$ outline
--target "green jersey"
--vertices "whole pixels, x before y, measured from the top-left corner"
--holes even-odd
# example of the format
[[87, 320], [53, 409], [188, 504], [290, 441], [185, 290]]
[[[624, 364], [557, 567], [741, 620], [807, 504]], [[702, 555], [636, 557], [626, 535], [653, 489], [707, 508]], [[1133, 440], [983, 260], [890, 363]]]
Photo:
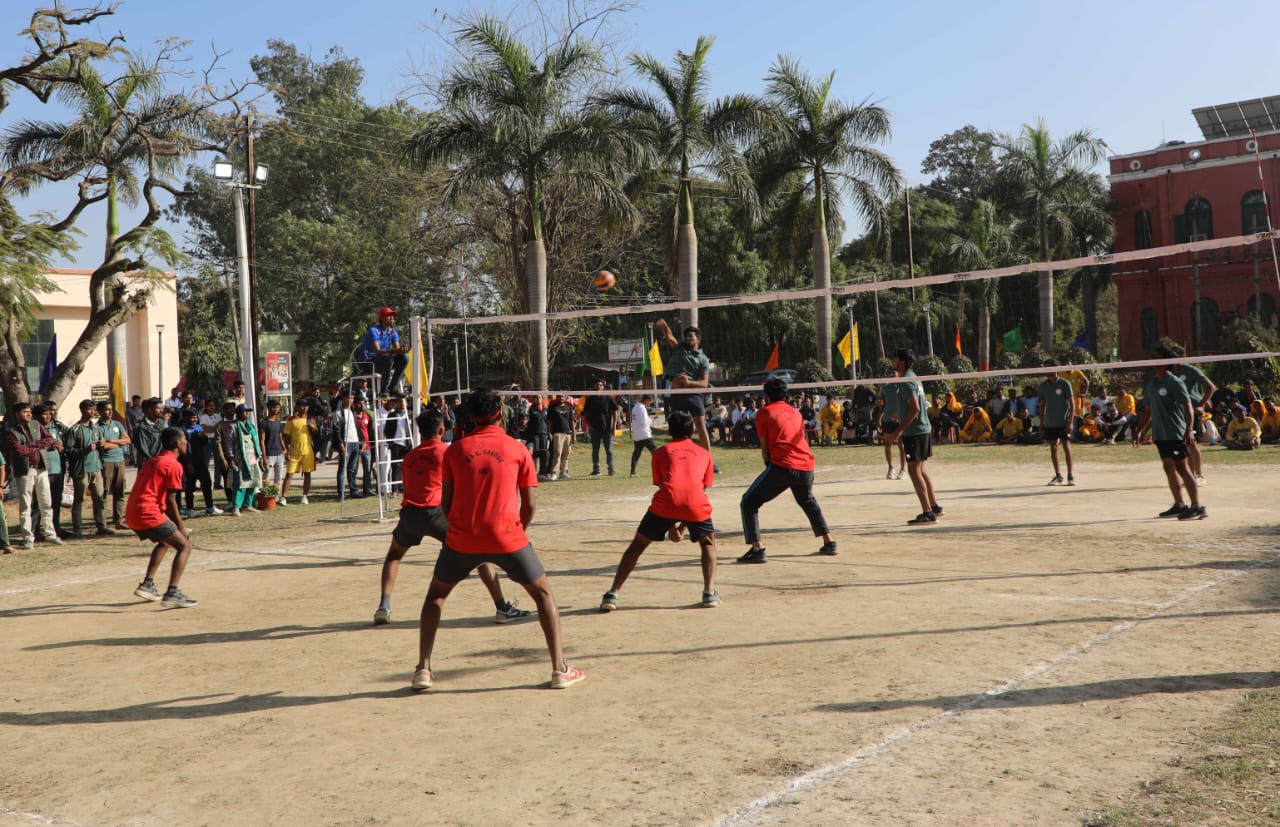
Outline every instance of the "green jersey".
[[1064, 428], [1070, 426], [1073, 409], [1073, 390], [1069, 381], [1059, 376], [1042, 382], [1038, 389], [1039, 409], [1042, 427]]
[[1196, 366], [1184, 363], [1177, 368], [1176, 375], [1184, 382], [1193, 405], [1197, 405], [1203, 402], [1209, 381], [1207, 375]]
[[[125, 435], [124, 425], [114, 420], [100, 423], [101, 437], [107, 440], [117, 440]], [[102, 463], [124, 462], [124, 447], [114, 447], [112, 448], [99, 448]]]
[[79, 421], [68, 429], [65, 440], [64, 457], [68, 475], [74, 478], [78, 478], [90, 473], [102, 471], [102, 464], [97, 447], [89, 449], [89, 445], [99, 442], [102, 437], [97, 424], [91, 421], [88, 425]]
[[710, 360], [701, 349], [690, 349], [681, 343], [671, 349], [664, 364], [664, 374], [669, 380], [683, 372], [689, 379], [700, 380], [709, 376]]
[[883, 394], [885, 402], [884, 418], [893, 420], [900, 423], [904, 421], [909, 413], [909, 400], [914, 397], [918, 406], [918, 415], [901, 434], [905, 436], [917, 436], [931, 433], [931, 423], [927, 413], [927, 405], [922, 385], [916, 378], [914, 371], [908, 369], [902, 376], [901, 381], [886, 385]]
[[1153, 377], [1145, 385], [1144, 398], [1150, 411], [1152, 438], [1158, 441], [1180, 441], [1185, 438], [1189, 427], [1185, 405], [1192, 400], [1183, 379], [1170, 372], [1162, 378]]

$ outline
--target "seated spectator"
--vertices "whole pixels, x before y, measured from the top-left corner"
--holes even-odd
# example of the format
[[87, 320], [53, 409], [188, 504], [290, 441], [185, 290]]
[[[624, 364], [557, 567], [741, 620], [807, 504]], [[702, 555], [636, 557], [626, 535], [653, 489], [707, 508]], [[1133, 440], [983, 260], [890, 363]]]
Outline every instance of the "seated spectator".
[[758, 437], [755, 430], [756, 403], [754, 397], [747, 397], [743, 409], [733, 432], [733, 443], [741, 447], [759, 447]]
[[944, 394], [940, 404], [940, 409], [938, 415], [939, 424], [937, 430], [941, 441], [955, 441], [957, 433], [962, 423], [963, 406], [952, 392], [948, 391]]
[[1259, 423], [1261, 431], [1261, 443], [1266, 444], [1280, 444], [1280, 414], [1277, 410], [1274, 400], [1264, 400], [1265, 414], [1263, 418]]
[[1100, 420], [1102, 415], [1098, 405], [1090, 405], [1088, 411], [1082, 419], [1076, 431], [1076, 441], [1083, 443], [1098, 443], [1102, 441], [1103, 437]]
[[994, 436], [997, 444], [1009, 444], [1017, 442], [1022, 435], [1024, 429], [1023, 420], [1015, 416], [1011, 405], [1005, 405], [1004, 413], [994, 426]]
[[1247, 411], [1243, 405], [1236, 403], [1232, 410], [1233, 417], [1226, 430], [1223, 441], [1224, 445], [1229, 449], [1238, 450], [1253, 450], [1259, 446], [1261, 433], [1260, 425], [1251, 417], [1247, 416]]
[[1017, 441], [1018, 444], [1030, 445], [1038, 445], [1043, 443], [1043, 434], [1037, 425], [1032, 420], [1029, 407], [1020, 407], [1017, 417], [1022, 426], [1022, 432]]
[[713, 398], [713, 404], [706, 412], [706, 424], [709, 434], [714, 431], [718, 433], [717, 444], [725, 444], [727, 433], [731, 425], [729, 409], [719, 396]]
[[811, 444], [818, 439], [820, 431], [819, 430], [818, 415], [812, 398], [806, 394], [802, 399], [799, 407], [799, 411], [804, 425], [805, 435], [807, 442]]
[[1004, 416], [1006, 409], [1012, 411], [1012, 407], [1011, 400], [1006, 398], [1003, 389], [997, 386], [993, 389], [987, 402], [986, 407], [989, 417], [992, 422], [999, 422]]
[[819, 412], [819, 419], [821, 427], [821, 445], [834, 445], [839, 443], [843, 420], [843, 413], [840, 403], [834, 396], [830, 396]]
[[1128, 418], [1119, 412], [1115, 400], [1106, 402], [1106, 407], [1098, 420], [1102, 436], [1102, 444], [1112, 444], [1123, 439], [1126, 430], [1129, 426]]
[[1241, 390], [1236, 393], [1236, 400], [1240, 403], [1246, 406], [1251, 406], [1253, 402], [1259, 398], [1253, 380], [1248, 378], [1243, 381]]
[[1214, 416], [1209, 412], [1205, 411], [1198, 414], [1201, 418], [1201, 424], [1199, 441], [1204, 444], [1213, 445], [1221, 443], [1221, 433], [1214, 421]]
[[963, 444], [985, 442], [992, 440], [993, 431], [989, 416], [984, 407], [979, 405], [972, 408], [968, 418], [960, 429], [958, 437], [959, 442]]
[[389, 307], [384, 307], [379, 311], [377, 323], [366, 331], [359, 350], [358, 361], [371, 363], [381, 379], [380, 390], [384, 392], [399, 393], [398, 387], [407, 366], [407, 346], [402, 345], [399, 334], [394, 328], [397, 313]]

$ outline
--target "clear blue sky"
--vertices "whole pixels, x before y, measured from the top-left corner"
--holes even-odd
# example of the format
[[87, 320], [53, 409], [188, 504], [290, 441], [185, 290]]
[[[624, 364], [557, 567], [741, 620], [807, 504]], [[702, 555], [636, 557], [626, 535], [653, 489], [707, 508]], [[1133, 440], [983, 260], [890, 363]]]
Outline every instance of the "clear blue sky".
[[[1186, 0], [1077, 0], [1074, 4], [997, 0], [970, 4], [900, 0], [896, 3], [828, 0], [651, 0], [616, 19], [615, 32], [623, 52], [647, 51], [667, 61], [676, 49], [690, 50], [700, 33], [717, 37], [710, 55], [714, 95], [758, 90], [771, 61], [779, 52], [794, 56], [815, 75], [835, 70], [835, 94], [849, 101], [876, 100], [891, 111], [894, 136], [887, 149], [912, 184], [925, 181], [918, 169], [931, 141], [970, 122], [981, 129], [1012, 131], [1042, 115], [1054, 135], [1090, 127], [1117, 153], [1139, 152], [1167, 139], [1199, 140], [1200, 134], [1189, 112], [1194, 107], [1280, 93], [1280, 52], [1266, 45], [1273, 7], [1254, 0], [1219, 6]], [[430, 4], [391, 0], [355, 4], [345, 0], [225, 0], [216, 4], [178, 0], [124, 0], [117, 14], [100, 22], [103, 32], [123, 31], [133, 49], [153, 50], [155, 40], [175, 35], [193, 42], [188, 52], [197, 66], [213, 46], [229, 53], [223, 62], [230, 76], [249, 77], [248, 58], [264, 51], [267, 38], [286, 39], [319, 58], [336, 45], [366, 68], [365, 95], [372, 104], [392, 101], [411, 86], [410, 67], [447, 60], [448, 48], [432, 30], [448, 29]], [[21, 48], [16, 32], [26, 15], [9, 14], [0, 38], [0, 54], [7, 63]], [[87, 234], [80, 265], [92, 266], [100, 248], [99, 214], [81, 220]], [[17, 96], [0, 118], [0, 129], [19, 117], [51, 115]], [[529, 3], [441, 4], [451, 15], [482, 7], [502, 15]], [[27, 209], [57, 207], [51, 192], [28, 200]], [[545, 0], [548, 7], [560, 8], [564, 0]], [[10, 10], [24, 0], [5, 0]]]

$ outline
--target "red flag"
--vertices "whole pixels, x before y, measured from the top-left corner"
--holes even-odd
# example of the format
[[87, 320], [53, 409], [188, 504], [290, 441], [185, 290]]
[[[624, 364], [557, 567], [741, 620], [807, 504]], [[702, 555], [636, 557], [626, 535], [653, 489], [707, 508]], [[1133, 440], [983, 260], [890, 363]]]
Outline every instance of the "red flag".
[[963, 355], [961, 339], [960, 328], [958, 323], [956, 324], [955, 343], [955, 347], [958, 357]]
[[776, 342], [771, 355], [764, 366], [764, 370], [773, 370], [779, 368], [779, 347]]

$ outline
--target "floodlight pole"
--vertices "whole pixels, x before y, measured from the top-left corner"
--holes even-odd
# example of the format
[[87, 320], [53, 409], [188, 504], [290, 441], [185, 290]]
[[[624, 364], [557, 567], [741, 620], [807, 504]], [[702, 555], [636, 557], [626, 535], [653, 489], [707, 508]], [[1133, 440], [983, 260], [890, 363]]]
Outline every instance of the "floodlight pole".
[[250, 281], [247, 238], [243, 191], [247, 185], [232, 182], [236, 234], [241, 316], [241, 377], [245, 384], [245, 404], [251, 409], [256, 410], [256, 366], [253, 362], [253, 329], [254, 321], [251, 310]]

